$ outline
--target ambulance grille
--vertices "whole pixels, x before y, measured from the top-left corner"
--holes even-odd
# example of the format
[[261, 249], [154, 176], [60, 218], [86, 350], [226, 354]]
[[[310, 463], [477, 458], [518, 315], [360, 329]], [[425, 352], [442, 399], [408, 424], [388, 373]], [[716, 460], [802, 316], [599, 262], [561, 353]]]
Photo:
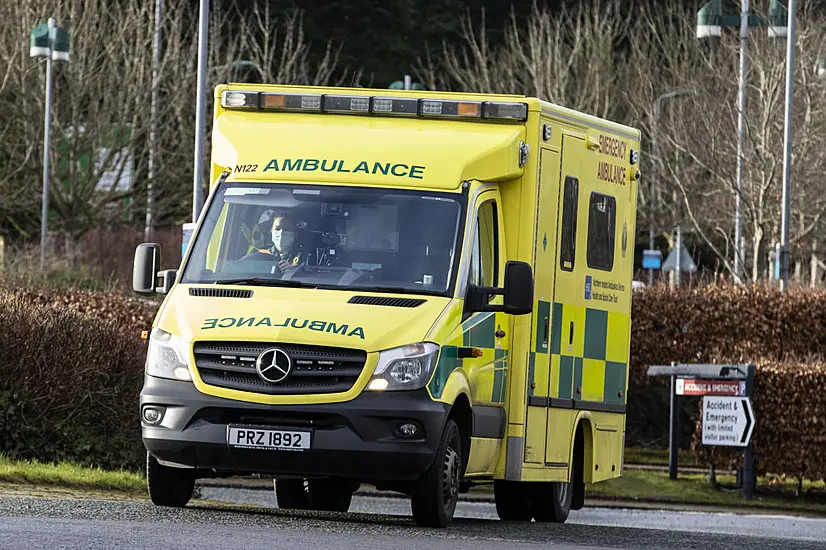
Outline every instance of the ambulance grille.
[[217, 297], [240, 298], [251, 298], [253, 294], [253, 290], [217, 288], [190, 288], [188, 293], [192, 296], [201, 297]]
[[[210, 386], [271, 395], [321, 394], [345, 392], [351, 389], [362, 372], [366, 361], [366, 352], [352, 349], [262, 342], [195, 342], [194, 347], [195, 364], [202, 380]], [[256, 360], [261, 353], [274, 347], [285, 351], [291, 360], [291, 371], [281, 382], [273, 383], [263, 380], [256, 371]]]
[[370, 305], [395, 307], [414, 308], [424, 304], [427, 300], [421, 299], [372, 296], [371, 296], [353, 296], [347, 303]]

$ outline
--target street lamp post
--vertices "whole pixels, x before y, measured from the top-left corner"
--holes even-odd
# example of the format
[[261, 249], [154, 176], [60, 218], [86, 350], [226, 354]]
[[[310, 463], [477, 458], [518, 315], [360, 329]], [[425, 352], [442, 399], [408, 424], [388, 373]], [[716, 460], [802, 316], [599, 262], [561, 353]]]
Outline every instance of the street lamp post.
[[145, 219], [145, 228], [144, 237], [147, 242], [151, 239], [154, 226], [154, 189], [157, 167], [157, 117], [158, 107], [161, 43], [163, 0], [156, 0], [154, 14], [154, 30], [152, 64], [152, 83], [150, 105], [150, 146], [148, 158], [148, 176]]
[[[743, 181], [745, 164], [744, 147], [745, 135], [746, 83], [748, 30], [751, 27], [767, 27], [768, 36], [772, 38], [786, 38], [786, 15], [788, 10], [777, 0], [771, 0], [768, 21], [749, 13], [749, 0], [741, 0], [741, 12], [739, 16], [722, 16], [722, 0], [711, 0], [698, 11], [697, 38], [721, 37], [722, 27], [739, 27], [740, 45], [740, 61], [738, 87], [738, 130], [737, 153], [737, 192], [735, 198], [735, 212], [734, 275], [736, 281], [740, 281], [741, 267], [744, 260], [744, 240], [742, 236], [741, 201], [743, 194]], [[787, 115], [791, 113], [787, 104]], [[791, 7], [794, 0], [790, 0]]]
[[784, 167], [782, 201], [783, 205], [782, 212], [781, 227], [780, 288], [783, 293], [788, 289], [789, 270], [789, 234], [791, 191], [791, 168], [792, 160], [791, 156], [792, 142], [792, 110], [794, 86], [795, 44], [796, 37], [795, 32], [796, 0], [789, 0], [788, 6], [786, 80], [785, 119], [784, 138]]
[[30, 57], [42, 57], [46, 59], [46, 83], [44, 117], [43, 183], [42, 200], [41, 224], [40, 263], [41, 270], [45, 270], [49, 203], [50, 157], [50, 139], [51, 111], [53, 92], [53, 81], [52, 60], [69, 61], [69, 33], [64, 29], [56, 27], [54, 18], [49, 18], [48, 23], [37, 25], [31, 33]]
[[196, 103], [196, 132], [194, 162], [193, 189], [192, 222], [197, 222], [203, 202], [203, 190], [202, 183], [204, 167], [205, 147], [206, 88], [207, 54], [209, 0], [200, 0], [199, 19], [199, 30]]
[[744, 150], [745, 127], [746, 91], [747, 48], [749, 21], [749, 0], [741, 0], [740, 35], [740, 62], [738, 84], [738, 130], [737, 153], [737, 193], [735, 199], [735, 247], [734, 270], [735, 281], [740, 279], [741, 265], [744, 258], [743, 249], [744, 242], [742, 236], [741, 203], [743, 192], [743, 173], [745, 165]]
[[[654, 236], [654, 188], [660, 174], [661, 160], [659, 154], [658, 140], [659, 118], [661, 103], [664, 99], [672, 98], [690, 94], [691, 90], [677, 90], [660, 95], [655, 101], [653, 111], [652, 134], [652, 156], [654, 173], [649, 180], [649, 250], [654, 250], [655, 243]], [[653, 286], [654, 282], [654, 268], [649, 269], [649, 286]]]

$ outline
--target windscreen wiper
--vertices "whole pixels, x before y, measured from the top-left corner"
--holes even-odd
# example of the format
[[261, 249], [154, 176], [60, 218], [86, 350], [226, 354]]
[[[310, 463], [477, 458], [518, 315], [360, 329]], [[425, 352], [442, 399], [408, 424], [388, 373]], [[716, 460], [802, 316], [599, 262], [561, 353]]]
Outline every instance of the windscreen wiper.
[[217, 284], [236, 285], [234, 284], [268, 286], [277, 286], [301, 288], [317, 288], [317, 285], [294, 280], [286, 280], [257, 277], [250, 278], [221, 279], [210, 282]]

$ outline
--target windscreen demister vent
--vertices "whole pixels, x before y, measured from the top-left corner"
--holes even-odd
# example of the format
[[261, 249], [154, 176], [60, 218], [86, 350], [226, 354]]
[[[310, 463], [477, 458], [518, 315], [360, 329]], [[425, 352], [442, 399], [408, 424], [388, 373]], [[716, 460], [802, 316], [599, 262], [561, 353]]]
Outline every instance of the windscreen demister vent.
[[243, 298], [251, 298], [253, 294], [253, 290], [217, 288], [190, 288], [188, 293], [192, 296], [205, 297]]
[[401, 298], [392, 297], [370, 296], [354, 296], [347, 302], [354, 304], [370, 305], [394, 307], [413, 308], [420, 306], [427, 301], [423, 299]]

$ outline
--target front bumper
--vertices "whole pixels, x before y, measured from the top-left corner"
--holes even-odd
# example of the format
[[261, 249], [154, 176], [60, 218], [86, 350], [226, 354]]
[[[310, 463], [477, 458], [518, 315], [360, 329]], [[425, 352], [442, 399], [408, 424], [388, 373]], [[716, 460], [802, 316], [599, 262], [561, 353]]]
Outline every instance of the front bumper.
[[[414, 480], [430, 466], [449, 411], [447, 404], [432, 401], [425, 389], [409, 392], [365, 392], [349, 402], [311, 405], [262, 405], [209, 396], [198, 391], [191, 382], [173, 381], [146, 376], [140, 398], [141, 412], [146, 405], [166, 408], [160, 425], [150, 426], [142, 419], [142, 439], [147, 450], [159, 460], [224, 474], [253, 474], [344, 477], [364, 482]], [[232, 448], [227, 445], [227, 427], [230, 423], [288, 429], [309, 429], [312, 433], [312, 448], [305, 451], [256, 450]], [[397, 425], [414, 420], [423, 430], [423, 437], [411, 440], [402, 438], [396, 431]]]

